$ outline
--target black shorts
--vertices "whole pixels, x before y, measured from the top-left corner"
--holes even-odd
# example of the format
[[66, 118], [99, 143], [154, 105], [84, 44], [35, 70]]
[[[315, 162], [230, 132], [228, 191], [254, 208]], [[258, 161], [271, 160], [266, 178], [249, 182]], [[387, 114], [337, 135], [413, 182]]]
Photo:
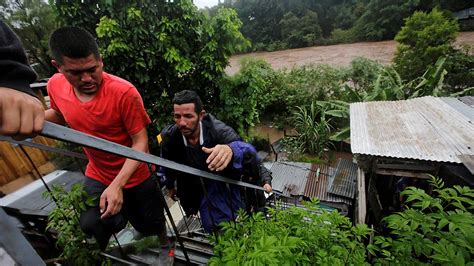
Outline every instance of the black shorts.
[[145, 236], [154, 235], [159, 235], [165, 228], [165, 221], [163, 203], [161, 196], [157, 193], [161, 193], [153, 179], [149, 178], [138, 185], [131, 188], [123, 189], [123, 203], [121, 211], [115, 215], [105, 219], [100, 219], [99, 198], [107, 186], [96, 180], [86, 177], [84, 184], [84, 188], [88, 195], [95, 198], [94, 202], [94, 206], [90, 207], [80, 215], [80, 224], [83, 231], [87, 234], [94, 236], [103, 250], [106, 247], [111, 235], [123, 229], [129, 221], [136, 230]]

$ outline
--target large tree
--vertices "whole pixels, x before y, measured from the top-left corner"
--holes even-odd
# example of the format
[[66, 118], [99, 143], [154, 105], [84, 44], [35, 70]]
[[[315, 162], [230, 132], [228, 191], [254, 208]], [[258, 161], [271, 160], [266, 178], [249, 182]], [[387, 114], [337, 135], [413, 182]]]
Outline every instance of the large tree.
[[7, 22], [19, 36], [30, 58], [30, 62], [38, 73], [40, 78], [46, 78], [51, 76], [55, 71], [50, 62], [51, 60], [48, 51], [48, 40], [50, 33], [54, 30], [57, 25], [53, 11], [50, 5], [44, 1], [40, 0], [4, 0], [0, 2], [0, 18]]
[[396, 36], [395, 38], [399, 43], [394, 60], [395, 66], [399, 74], [406, 80], [411, 80], [416, 77], [421, 76], [428, 66], [435, 64], [439, 57], [447, 56], [453, 52], [452, 44], [454, 41], [459, 28], [456, 21], [445, 17], [439, 10], [435, 9], [429, 13], [421, 12], [416, 12], [406, 20], [406, 24]]

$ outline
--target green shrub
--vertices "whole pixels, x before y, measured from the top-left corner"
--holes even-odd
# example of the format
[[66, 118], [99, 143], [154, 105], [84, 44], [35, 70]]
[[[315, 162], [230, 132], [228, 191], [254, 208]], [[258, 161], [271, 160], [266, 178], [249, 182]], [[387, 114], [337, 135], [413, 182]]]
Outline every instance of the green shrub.
[[430, 13], [420, 12], [416, 12], [406, 20], [405, 25], [396, 36], [395, 40], [399, 42], [394, 60], [395, 68], [400, 75], [405, 80], [412, 80], [417, 77], [421, 76], [428, 66], [433, 65], [439, 57], [446, 56], [451, 53], [452, 49], [451, 45], [454, 40], [459, 29], [457, 22], [444, 16], [442, 12], [434, 8]]
[[447, 72], [445, 82], [447, 86], [447, 93], [456, 93], [461, 91], [470, 87], [474, 87], [474, 57], [472, 48], [468, 45], [464, 45], [461, 49], [455, 50], [447, 56], [445, 65]]
[[87, 206], [92, 206], [94, 199], [89, 197], [84, 190], [82, 184], [74, 184], [69, 192], [66, 192], [63, 187], [54, 184], [50, 195], [46, 190], [42, 197], [50, 199], [54, 199], [59, 205], [54, 208], [48, 216], [48, 222], [47, 229], [57, 233], [57, 244], [63, 251], [61, 255], [70, 265], [110, 265], [110, 260], [103, 258], [100, 254], [100, 250], [97, 244], [88, 244], [86, 235], [82, 231], [79, 224], [79, 216], [81, 212], [85, 210]]
[[362, 57], [357, 57], [351, 61], [350, 76], [354, 84], [355, 89], [360, 90], [366, 91], [370, 91], [377, 77], [382, 71], [384, 67], [379, 63], [373, 60]]
[[218, 117], [225, 122], [238, 131], [241, 136], [247, 137], [249, 132], [247, 131], [259, 121], [260, 113], [270, 99], [262, 94], [270, 85], [273, 79], [274, 73], [269, 64], [264, 61], [251, 58], [244, 58], [241, 62], [241, 66], [239, 71], [236, 75], [224, 78], [220, 85], [221, 89], [219, 94], [221, 106], [218, 113]]
[[282, 90], [281, 94], [286, 96], [286, 103], [290, 111], [295, 111], [297, 106], [308, 105], [317, 100], [336, 99], [340, 97], [344, 94], [344, 84], [348, 77], [348, 73], [345, 69], [332, 67], [327, 65], [309, 65], [295, 68], [290, 71], [283, 74], [283, 86], [277, 89]]
[[[52, 155], [52, 159], [55, 165], [58, 169], [73, 169], [84, 168], [87, 164], [87, 160], [73, 158], [73, 157], [61, 155], [62, 154], [53, 153]], [[63, 150], [70, 151], [81, 154], [84, 154], [82, 146], [75, 144], [66, 142], [62, 142], [58, 141], [56, 145], [56, 148]]]
[[333, 43], [349, 43], [357, 41], [354, 31], [351, 29], [343, 30], [345, 29], [335, 29], [331, 32], [331, 36], [330, 38]]
[[331, 128], [330, 121], [326, 119], [324, 110], [317, 110], [318, 106], [314, 103], [312, 103], [307, 107], [297, 107], [298, 111], [294, 115], [294, 126], [297, 133], [296, 140], [297, 149], [302, 153], [307, 153], [321, 156], [325, 149], [329, 148], [331, 144], [330, 139]]
[[210, 258], [209, 265], [365, 265], [366, 255], [363, 239], [371, 232], [366, 225], [352, 226], [350, 220], [337, 212], [327, 212], [320, 208], [315, 201], [307, 203], [305, 209], [293, 207], [278, 211], [274, 209], [269, 210], [271, 218], [267, 219], [260, 213], [249, 216], [243, 212], [239, 212], [239, 220], [235, 223], [224, 223], [223, 228], [224, 233], [218, 237], [214, 250], [215, 257]]
[[445, 188], [442, 180], [433, 177], [430, 182], [434, 188], [433, 195], [427, 194], [424, 190], [413, 187], [409, 187], [401, 193], [409, 207], [402, 212], [390, 215], [384, 219], [390, 231], [390, 236], [386, 237], [380, 236], [375, 237], [374, 244], [368, 246], [370, 252], [377, 257], [373, 262], [388, 265], [471, 265], [474, 259], [474, 216], [473, 212], [474, 206], [474, 189], [467, 187], [455, 186], [451, 188]]
[[274, 41], [276, 42], [271, 42], [270, 44], [263, 46], [265, 47], [259, 50], [271, 51], [274, 51], [288, 49], [288, 44], [286, 42], [280, 41]]

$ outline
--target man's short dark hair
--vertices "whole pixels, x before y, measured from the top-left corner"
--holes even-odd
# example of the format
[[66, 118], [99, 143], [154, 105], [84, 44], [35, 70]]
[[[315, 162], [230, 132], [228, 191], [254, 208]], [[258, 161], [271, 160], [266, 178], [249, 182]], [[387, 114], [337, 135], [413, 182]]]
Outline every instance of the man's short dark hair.
[[183, 90], [175, 94], [173, 100], [172, 98], [172, 103], [175, 104], [182, 105], [180, 104], [194, 103], [195, 107], [195, 112], [199, 114], [203, 109], [202, 106], [202, 102], [199, 96], [195, 91], [187, 90]]
[[52, 56], [52, 58], [60, 64], [64, 64], [63, 57], [64, 56], [75, 59], [80, 58], [84, 58], [90, 56], [92, 53], [96, 59], [99, 59], [100, 57], [98, 46], [92, 34], [84, 29], [78, 27], [72, 26], [65, 26], [54, 31], [51, 36], [49, 42], [50, 49]]

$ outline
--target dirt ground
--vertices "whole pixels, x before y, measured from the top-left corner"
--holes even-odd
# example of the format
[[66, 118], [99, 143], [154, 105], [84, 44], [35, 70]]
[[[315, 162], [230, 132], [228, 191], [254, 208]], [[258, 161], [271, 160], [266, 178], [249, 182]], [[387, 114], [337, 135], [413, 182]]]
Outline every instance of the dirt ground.
[[[264, 59], [275, 69], [290, 68], [294, 66], [298, 66], [310, 64], [328, 64], [334, 66], [348, 66], [353, 59], [360, 56], [375, 60], [383, 64], [390, 64], [396, 50], [397, 42], [393, 41], [382, 41], [380, 42], [366, 42], [347, 44], [342, 44], [326, 46], [316, 46], [304, 48], [283, 50], [272, 52], [262, 52], [245, 54], [233, 56], [230, 61], [230, 66], [225, 70], [228, 74], [232, 75], [236, 73], [240, 66], [240, 60], [244, 57], [252, 57]], [[467, 43], [474, 47], [474, 32], [461, 32], [457, 38], [456, 45]]]

